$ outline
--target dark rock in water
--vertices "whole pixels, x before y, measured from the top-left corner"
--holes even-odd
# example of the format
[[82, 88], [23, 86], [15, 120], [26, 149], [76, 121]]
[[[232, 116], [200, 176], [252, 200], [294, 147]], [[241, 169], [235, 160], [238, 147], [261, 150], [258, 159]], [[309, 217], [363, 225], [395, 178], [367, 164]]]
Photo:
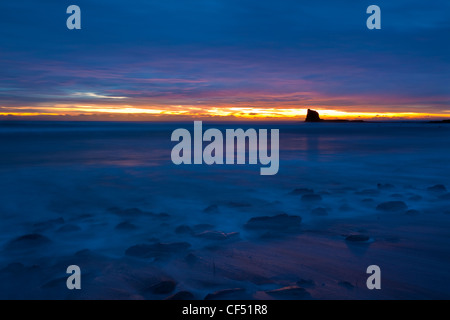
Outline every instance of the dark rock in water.
[[444, 200], [450, 200], [450, 193], [445, 193], [447, 194], [442, 194], [444, 195], [439, 196], [439, 199]]
[[139, 244], [128, 248], [125, 253], [126, 255], [130, 256], [143, 258], [148, 257], [150, 256], [152, 248], [153, 248], [152, 245], [144, 244]]
[[302, 218], [298, 216], [284, 214], [273, 216], [269, 216], [255, 217], [250, 219], [244, 226], [246, 228], [252, 230], [267, 230], [287, 232], [292, 231], [299, 231]]
[[204, 299], [205, 300], [235, 300], [237, 299], [245, 293], [245, 289], [243, 288], [234, 288], [232, 289], [228, 289], [217, 291], [213, 293], [207, 295]]
[[145, 215], [145, 213], [141, 210], [137, 208], [122, 209], [120, 208], [115, 207], [107, 209], [109, 212], [120, 216], [132, 217]]
[[203, 212], [208, 213], [217, 213], [219, 212], [219, 208], [218, 205], [214, 204], [215, 205], [211, 205], [204, 209]]
[[295, 189], [289, 194], [296, 195], [313, 194], [314, 192], [314, 190], [313, 189], [303, 188], [297, 188]]
[[441, 184], [440, 184], [427, 188], [428, 191], [432, 193], [443, 193], [447, 192], [447, 190], [445, 186]]
[[81, 228], [79, 226], [72, 224], [68, 224], [63, 226], [62, 226], [56, 231], [59, 233], [69, 233], [81, 231]]
[[113, 207], [106, 210], [110, 213], [126, 218], [132, 218], [136, 217], [147, 216], [161, 219], [165, 219], [170, 218], [169, 214], [164, 212], [162, 213], [156, 214], [152, 212], [144, 211], [140, 209], [136, 208], [120, 209], [122, 208]]
[[162, 281], [151, 286], [147, 289], [144, 291], [149, 291], [154, 294], [168, 294], [175, 290], [176, 285], [177, 285], [175, 281], [171, 280], [164, 280], [166, 281]]
[[238, 232], [229, 232], [231, 233], [226, 233], [227, 239], [239, 239], [240, 233]]
[[419, 201], [423, 199], [422, 196], [418, 195], [412, 195], [412, 196], [408, 198], [408, 200], [413, 201]]
[[65, 289], [66, 287], [66, 285], [67, 277], [62, 277], [54, 279], [53, 279], [47, 282], [40, 287], [46, 289], [52, 288], [56, 288]]
[[407, 213], [404, 214], [411, 216], [416, 216], [420, 214], [420, 212], [419, 211], [414, 209], [411, 209], [405, 212]]
[[338, 285], [348, 289], [351, 290], [355, 288], [355, 286], [349, 282], [347, 281], [342, 281], [338, 283]]
[[209, 240], [214, 240], [219, 241], [224, 240], [228, 240], [233, 238], [237, 238], [240, 234], [237, 232], [227, 233], [229, 234], [219, 231], [210, 231], [208, 230], [195, 235], [195, 237], [201, 238]]
[[313, 287], [315, 286], [315, 282], [313, 280], [309, 279], [301, 279], [297, 281], [297, 285], [301, 287]]
[[395, 194], [391, 194], [390, 197], [392, 198], [396, 198], [400, 199], [404, 197], [403, 195], [398, 193], [393, 193]]
[[86, 214], [81, 214], [72, 219], [73, 220], [88, 220], [94, 218], [94, 215], [93, 214], [89, 214], [85, 213]]
[[38, 230], [44, 231], [45, 230], [56, 227], [56, 226], [64, 224], [65, 220], [62, 218], [56, 218], [58, 219], [53, 219], [41, 222], [35, 223], [33, 226]]
[[352, 211], [353, 209], [352, 207], [347, 204], [344, 204], [339, 207], [339, 211], [345, 212]]
[[185, 225], [181, 225], [177, 227], [176, 226], [175, 233], [178, 234], [192, 234], [193, 232], [193, 231], [190, 226]]
[[298, 286], [287, 286], [289, 287], [285, 287], [278, 289], [267, 291], [266, 292], [267, 294], [280, 299], [302, 299], [309, 298], [311, 297], [308, 291], [305, 290], [305, 289]]
[[50, 239], [42, 235], [38, 234], [29, 234], [22, 236], [15, 239], [9, 242], [7, 246], [8, 249], [31, 249], [35, 247], [43, 246], [48, 244], [52, 242]]
[[190, 253], [186, 255], [184, 259], [187, 263], [191, 265], [196, 263], [196, 262], [200, 261], [200, 258], [194, 254], [192, 253]]
[[117, 230], [124, 231], [129, 231], [136, 230], [138, 227], [135, 225], [127, 221], [123, 222], [122, 222], [116, 225], [115, 229]]
[[370, 239], [370, 237], [363, 235], [350, 235], [346, 237], [345, 240], [351, 242], [368, 242]]
[[178, 242], [176, 243], [158, 243], [149, 245], [147, 244], [140, 244], [130, 247], [126, 250], [125, 254], [129, 256], [141, 258], [158, 258], [171, 255], [172, 254], [184, 252], [190, 247], [190, 244], [186, 242]]
[[199, 233], [205, 231], [210, 230], [214, 228], [214, 225], [208, 224], [196, 224], [198, 225], [194, 225], [193, 228], [192, 228], [195, 233]]
[[153, 215], [154, 217], [165, 220], [171, 217], [170, 214], [169, 214], [165, 212], [160, 212], [162, 213], [154, 214]]
[[231, 201], [231, 202], [226, 203], [227, 206], [233, 208], [240, 208], [251, 207], [251, 204], [247, 203], [239, 202], [235, 202]]
[[187, 291], [180, 291], [171, 296], [168, 297], [164, 300], [195, 300], [195, 297], [191, 292]]
[[17, 263], [11, 263], [7, 266], [1, 270], [0, 271], [0, 272], [15, 273], [21, 273], [25, 271], [23, 270], [26, 270], [25, 266], [21, 263]]
[[377, 184], [378, 189], [383, 190], [391, 190], [395, 188], [394, 185], [387, 183], [388, 184], [384, 184], [378, 183], [380, 184]]
[[196, 237], [211, 240], [225, 240], [227, 239], [227, 235], [223, 232], [219, 231], [205, 231], [201, 233], [195, 235]]
[[306, 122], [320, 122], [321, 120], [318, 112], [310, 109], [307, 110], [307, 115], [305, 121]]
[[302, 196], [301, 200], [305, 202], [318, 202], [322, 200], [322, 197], [320, 195], [316, 194], [306, 194]]
[[327, 209], [320, 207], [313, 209], [311, 212], [312, 215], [319, 216], [327, 216], [328, 214], [328, 213]]
[[77, 251], [75, 254], [75, 256], [80, 257], [87, 257], [91, 255], [92, 255], [92, 251], [89, 249], [84, 249]]
[[380, 194], [380, 191], [376, 189], [367, 189], [363, 190], [355, 192], [355, 194], [359, 195], [370, 196], [376, 196]]
[[402, 201], [388, 201], [390, 202], [385, 202], [378, 205], [376, 209], [379, 211], [392, 212], [399, 212], [407, 210], [407, 205]]

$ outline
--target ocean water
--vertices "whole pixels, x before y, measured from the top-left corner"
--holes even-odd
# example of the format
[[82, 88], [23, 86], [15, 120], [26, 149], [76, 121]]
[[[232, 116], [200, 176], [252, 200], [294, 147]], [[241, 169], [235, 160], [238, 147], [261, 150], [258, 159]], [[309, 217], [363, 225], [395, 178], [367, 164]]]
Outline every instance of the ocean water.
[[[191, 250], [201, 250], [209, 240], [175, 231], [181, 225], [219, 231], [225, 234], [239, 233], [239, 241], [255, 242], [255, 236], [243, 227], [248, 220], [257, 216], [272, 216], [284, 213], [301, 217], [304, 225], [325, 223], [333, 220], [378, 215], [377, 205], [389, 201], [403, 201], [408, 208], [423, 213], [449, 213], [450, 163], [450, 125], [422, 123], [204, 123], [204, 128], [213, 127], [223, 130], [241, 128], [275, 128], [280, 130], [280, 167], [277, 176], [260, 176], [260, 165], [173, 165], [169, 154], [176, 143], [170, 141], [171, 132], [178, 128], [194, 129], [192, 123], [1, 122], [0, 127], [0, 271], [3, 281], [0, 287], [0, 297], [33, 298], [56, 275], [43, 271], [31, 281], [25, 281], [20, 270], [37, 266], [44, 270], [54, 270], [58, 263], [85, 250], [112, 259], [123, 259], [127, 248], [140, 243], [163, 243], [188, 242]], [[321, 200], [311, 202], [301, 198], [306, 192], [320, 195]], [[33, 290], [19, 291], [17, 281], [33, 286]], [[19, 265], [21, 269], [12, 276], [8, 273], [10, 268]], [[313, 214], [316, 208], [325, 208], [327, 215]], [[41, 238], [20, 238], [32, 234]], [[64, 269], [59, 276], [64, 277]]]

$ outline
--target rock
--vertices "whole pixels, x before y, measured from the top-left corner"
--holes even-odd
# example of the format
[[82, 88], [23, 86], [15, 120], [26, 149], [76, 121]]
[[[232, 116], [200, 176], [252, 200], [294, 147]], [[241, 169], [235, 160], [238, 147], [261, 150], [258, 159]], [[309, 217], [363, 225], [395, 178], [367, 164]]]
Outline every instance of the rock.
[[231, 232], [226, 234], [228, 240], [229, 239], [239, 239], [240, 233], [238, 232]]
[[45, 283], [40, 287], [46, 289], [54, 288], [65, 289], [66, 287], [66, 285], [67, 277], [61, 277], [59, 278], [53, 279]]
[[205, 231], [210, 230], [214, 228], [214, 225], [208, 224], [196, 224], [198, 225], [194, 225], [193, 228], [192, 228], [195, 233], [199, 233]]
[[284, 299], [302, 299], [309, 298], [311, 297], [308, 291], [305, 290], [305, 289], [298, 286], [289, 286], [277, 289], [268, 291], [266, 291], [267, 294], [277, 298]]
[[237, 299], [245, 293], [245, 289], [243, 288], [235, 288], [231, 289], [228, 289], [217, 291], [213, 293], [208, 294], [204, 299], [205, 300], [235, 300]]
[[370, 237], [363, 235], [350, 235], [346, 237], [345, 240], [351, 242], [368, 242], [370, 239]]
[[320, 122], [321, 120], [318, 112], [310, 109], [309, 110], [308, 108], [306, 117], [305, 122]]
[[227, 239], [227, 235], [223, 232], [219, 231], [205, 231], [201, 233], [195, 235], [196, 237], [211, 240], [225, 240]]
[[315, 286], [315, 282], [313, 280], [309, 279], [301, 279], [297, 281], [297, 285], [301, 287], [313, 287]]
[[339, 207], [339, 211], [345, 212], [352, 211], [353, 209], [352, 207], [347, 204], [344, 204]]
[[75, 256], [80, 257], [88, 257], [92, 255], [92, 251], [89, 249], [84, 249], [77, 251], [75, 254]]
[[227, 206], [233, 208], [240, 208], [251, 207], [251, 204], [247, 203], [239, 202], [235, 202], [231, 201], [231, 202], [226, 203]]
[[450, 193], [446, 193], [444, 194], [439, 196], [439, 199], [444, 200], [450, 200]]
[[185, 252], [190, 246], [190, 244], [186, 242], [177, 242], [175, 243], [158, 243], [149, 245], [147, 244], [140, 244], [129, 247], [126, 251], [125, 254], [129, 256], [141, 258], [159, 258], [173, 254], [178, 253]]
[[56, 227], [56, 226], [64, 224], [65, 220], [64, 219], [60, 217], [60, 218], [48, 220], [36, 223], [33, 226], [38, 230], [44, 231], [45, 230]]
[[380, 194], [380, 191], [376, 189], [367, 189], [363, 190], [355, 192], [355, 194], [359, 195], [368, 196], [376, 196]]
[[281, 231], [285, 232], [294, 231], [299, 231], [302, 218], [298, 216], [284, 214], [273, 216], [264, 216], [251, 218], [244, 226], [246, 228], [252, 230], [262, 230]]
[[94, 216], [93, 214], [89, 214], [85, 213], [86, 214], [82, 214], [78, 215], [74, 218], [71, 220], [89, 220], [95, 217]]
[[437, 184], [437, 185], [427, 188], [428, 191], [432, 193], [439, 193], [439, 194], [447, 192], [447, 190], [445, 186], [441, 184]]
[[184, 259], [186, 262], [187, 263], [191, 265], [195, 264], [196, 262], [200, 261], [200, 258], [194, 254], [192, 253], [190, 253], [186, 255]]
[[155, 217], [161, 219], [165, 220], [169, 218], [170, 218], [170, 214], [169, 214], [165, 212], [162, 212], [158, 214], [155, 214], [147, 213], [150, 214]]
[[191, 292], [187, 291], [180, 291], [171, 296], [168, 297], [164, 300], [195, 300], [195, 297]]
[[164, 212], [162, 213], [156, 214], [152, 212], [146, 211], [144, 211], [138, 208], [133, 208], [123, 209], [115, 207], [106, 210], [110, 213], [120, 216], [124, 218], [133, 218], [140, 217], [144, 216], [157, 218], [160, 219], [164, 219], [171, 218], [169, 214]]
[[185, 225], [181, 225], [177, 227], [176, 226], [175, 233], [178, 234], [192, 234], [193, 232], [193, 231], [190, 226]]
[[81, 228], [77, 225], [72, 224], [68, 224], [63, 226], [61, 226], [58, 230], [57, 228], [56, 232], [61, 233], [69, 233], [81, 231]]
[[419, 211], [414, 209], [411, 209], [405, 212], [407, 213], [404, 214], [411, 216], [416, 216], [420, 214], [420, 212]]
[[107, 209], [109, 212], [120, 216], [129, 217], [131, 217], [142, 216], [146, 214], [141, 210], [137, 208], [122, 209], [120, 208], [115, 207]]
[[301, 200], [305, 202], [318, 202], [322, 200], [322, 197], [320, 195], [316, 194], [306, 194], [302, 196]]
[[211, 205], [204, 209], [203, 212], [208, 213], [217, 213], [219, 212], [219, 208], [218, 205], [214, 204], [215, 205]]
[[208, 231], [210, 230], [199, 233], [195, 235], [195, 237], [201, 238], [209, 240], [214, 240], [218, 241], [231, 239], [239, 236], [238, 232], [227, 233], [229, 234], [219, 231]]
[[385, 202], [378, 205], [376, 209], [379, 211], [392, 212], [399, 212], [407, 210], [407, 205], [402, 201], [388, 201], [390, 202]]
[[422, 196], [418, 195], [413, 195], [409, 197], [408, 200], [413, 201], [419, 201], [423, 199]]
[[355, 286], [349, 282], [347, 281], [342, 281], [337, 284], [339, 285], [350, 290], [354, 289]]
[[43, 246], [48, 244], [52, 242], [51, 241], [50, 239], [40, 234], [28, 234], [23, 236], [22, 236], [15, 239], [9, 242], [7, 246], [8, 249], [32, 249], [36, 247]]
[[314, 191], [313, 189], [303, 188], [299, 188], [295, 189], [289, 194], [293, 195], [297, 195], [312, 194], [314, 193]]
[[383, 190], [391, 190], [395, 188], [394, 185], [390, 184], [389, 183], [385, 184], [378, 183], [377, 186], [378, 189]]
[[175, 281], [171, 280], [164, 280], [166, 281], [162, 281], [151, 286], [147, 289], [144, 291], [149, 291], [154, 294], [168, 294], [175, 290], [176, 285], [177, 285]]
[[327, 216], [328, 214], [328, 213], [327, 209], [320, 207], [313, 209], [311, 212], [312, 215], [319, 216]]
[[27, 269], [25, 267], [22, 263], [14, 262], [15, 263], [11, 263], [1, 270], [0, 272], [15, 273], [20, 273], [25, 272], [23, 271]]
[[126, 222], [122, 222], [116, 225], [115, 229], [117, 230], [124, 231], [129, 231], [136, 230], [138, 227], [135, 225], [129, 222], [125, 221]]

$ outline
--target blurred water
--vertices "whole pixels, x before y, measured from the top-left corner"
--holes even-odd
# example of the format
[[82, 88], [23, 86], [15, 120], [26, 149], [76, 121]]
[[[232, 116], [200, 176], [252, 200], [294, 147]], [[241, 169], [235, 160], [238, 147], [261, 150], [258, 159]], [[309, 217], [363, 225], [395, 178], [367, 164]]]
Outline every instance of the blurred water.
[[[260, 165], [173, 165], [169, 155], [175, 143], [170, 141], [171, 132], [179, 127], [193, 131], [193, 123], [1, 122], [0, 130], [0, 269], [13, 261], [29, 265], [40, 264], [86, 249], [116, 258], [123, 257], [125, 250], [132, 245], [154, 241], [168, 242], [189, 241], [193, 249], [204, 247], [204, 240], [173, 232], [178, 225], [210, 224], [216, 230], [227, 232], [239, 232], [241, 239], [252, 239], [243, 226], [250, 217], [285, 213], [302, 216], [304, 224], [330, 219], [377, 214], [376, 207], [382, 201], [403, 200], [409, 208], [427, 212], [444, 212], [450, 199], [443, 200], [428, 191], [428, 187], [438, 184], [450, 186], [449, 164], [450, 160], [450, 126], [424, 123], [222, 123], [204, 123], [204, 129], [215, 127], [221, 130], [243, 128], [275, 128], [280, 130], [280, 170], [276, 176], [260, 176]], [[44, 250], [14, 251], [7, 246], [16, 238], [29, 233], [38, 233], [52, 240], [52, 245]], [[323, 199], [316, 203], [304, 202], [301, 195], [291, 192], [299, 188], [308, 188]], [[116, 226], [123, 222], [129, 222], [139, 226], [134, 232], [118, 232]], [[112, 208], [140, 210], [145, 213], [140, 215], [120, 216]], [[311, 214], [316, 207], [326, 208], [328, 216], [318, 217]], [[169, 214], [167, 221], [154, 218], [161, 213]], [[75, 229], [67, 233], [59, 229], [63, 226]], [[216, 207], [218, 212], [212, 214], [205, 208]]]

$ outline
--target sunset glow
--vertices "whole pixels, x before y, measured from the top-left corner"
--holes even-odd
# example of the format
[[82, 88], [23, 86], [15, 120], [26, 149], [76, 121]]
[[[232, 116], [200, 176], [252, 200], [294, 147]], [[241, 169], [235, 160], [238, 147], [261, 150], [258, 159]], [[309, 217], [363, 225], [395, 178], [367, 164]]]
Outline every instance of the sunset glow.
[[[55, 18], [57, 10], [50, 2], [30, 4], [37, 13], [21, 12], [5, 2], [2, 12], [6, 17], [14, 17], [20, 21], [34, 21], [37, 15], [44, 17], [37, 23], [23, 24], [20, 28], [9, 19], [0, 19], [3, 31], [0, 55], [0, 120], [144, 121], [215, 120], [249, 120], [304, 121], [307, 109], [317, 110], [323, 119], [405, 120], [450, 119], [450, 109], [448, 19], [445, 15], [446, 10], [430, 11], [424, 24], [415, 23], [392, 2], [384, 3], [394, 16], [385, 20], [380, 30], [368, 30], [365, 23], [366, 7], [348, 4], [343, 11], [339, 2], [327, 3], [328, 12], [339, 12], [339, 22], [328, 18], [321, 6], [315, 3], [258, 1], [257, 8], [245, 1], [207, 1], [199, 6], [202, 10], [192, 12], [185, 7], [191, 5], [184, 1], [167, 2], [143, 1], [138, 10], [113, 0], [99, 15], [86, 17], [86, 26], [78, 30], [68, 30], [65, 24]], [[86, 15], [94, 14], [98, 9], [86, 4]], [[116, 32], [110, 33], [111, 25], [118, 23]]]
[[[110, 120], [130, 120], [125, 117], [128, 115], [137, 116], [134, 120], [138, 121], [142, 120], [146, 121], [151, 120], [170, 120], [173, 118], [179, 120], [187, 120], [198, 117], [205, 119], [210, 118], [216, 120], [222, 119], [227, 120], [233, 118], [237, 119], [258, 120], [268, 120], [272, 119], [281, 120], [303, 120], [306, 115], [308, 107], [304, 108], [262, 108], [240, 107], [206, 107], [200, 108], [193, 106], [170, 106], [166, 109], [151, 107], [118, 106], [110, 105], [87, 105], [83, 106], [61, 105], [56, 105], [51, 108], [46, 109], [38, 107], [17, 107], [15, 112], [4, 112], [5, 107], [0, 107], [0, 116], [8, 117], [25, 117], [30, 118], [44, 116], [54, 117], [67, 116], [71, 117], [84, 116], [103, 116], [108, 115]], [[323, 119], [334, 119], [367, 120], [375, 121], [380, 120], [421, 120], [438, 119], [450, 117], [450, 112], [446, 113], [390, 112], [356, 112], [309, 107], [318, 111]]]

